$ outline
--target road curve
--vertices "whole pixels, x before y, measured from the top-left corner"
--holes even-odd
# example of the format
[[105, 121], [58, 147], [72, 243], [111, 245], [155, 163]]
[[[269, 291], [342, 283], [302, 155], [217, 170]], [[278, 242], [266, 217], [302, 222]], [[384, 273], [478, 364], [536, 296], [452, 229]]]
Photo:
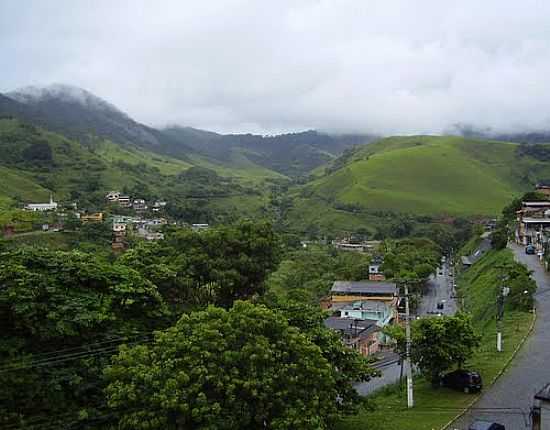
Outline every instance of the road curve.
[[526, 255], [523, 248], [516, 245], [510, 245], [516, 260], [528, 266], [533, 272], [533, 277], [536, 281], [538, 286], [536, 296], [537, 320], [532, 334], [522, 347], [509, 369], [489, 388], [463, 417], [449, 427], [450, 429], [467, 430], [470, 423], [476, 418], [497, 422], [505, 425], [507, 430], [517, 430], [530, 429], [530, 419], [529, 414], [535, 393], [550, 381], [550, 277], [539, 262], [537, 256]]

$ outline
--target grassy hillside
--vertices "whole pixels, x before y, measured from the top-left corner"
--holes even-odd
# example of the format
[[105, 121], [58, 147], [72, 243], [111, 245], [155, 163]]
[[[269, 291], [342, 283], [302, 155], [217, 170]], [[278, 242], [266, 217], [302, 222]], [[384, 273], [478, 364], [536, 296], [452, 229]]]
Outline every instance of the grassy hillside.
[[533, 182], [544, 177], [550, 169], [550, 163], [527, 156], [517, 156], [518, 144], [476, 140], [453, 137], [414, 136], [388, 138], [364, 147], [334, 163], [331, 172], [306, 186], [309, 194], [327, 201], [355, 205], [363, 209], [386, 210], [424, 214], [495, 215], [514, 196], [531, 187]]
[[267, 203], [268, 188], [275, 181], [287, 181], [284, 176], [254, 164], [246, 159], [233, 158], [224, 165], [219, 165], [201, 157], [188, 161], [151, 152], [146, 149], [127, 145], [119, 145], [107, 140], [96, 139], [91, 142], [81, 143], [58, 134], [12, 119], [0, 119], [0, 173], [3, 185], [0, 189], [0, 212], [30, 202], [46, 202], [52, 192], [57, 201], [77, 201], [82, 209], [96, 210], [104, 205], [104, 196], [109, 190], [118, 189], [147, 199], [164, 198], [172, 204], [170, 215], [182, 218], [190, 222], [210, 222], [221, 217], [241, 216], [256, 217], [261, 216]]

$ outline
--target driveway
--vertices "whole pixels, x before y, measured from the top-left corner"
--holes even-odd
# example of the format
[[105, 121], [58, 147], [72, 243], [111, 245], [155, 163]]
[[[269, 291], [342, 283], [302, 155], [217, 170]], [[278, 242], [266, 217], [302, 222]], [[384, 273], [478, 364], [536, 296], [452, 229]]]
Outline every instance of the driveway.
[[507, 429], [515, 430], [530, 429], [529, 413], [535, 393], [550, 381], [550, 277], [544, 270], [537, 257], [532, 255], [526, 255], [523, 248], [516, 245], [509, 245], [515, 254], [516, 260], [527, 265], [532, 272], [538, 287], [536, 296], [537, 321], [532, 335], [526, 342], [516, 357], [511, 366], [481, 397], [467, 414], [451, 426], [452, 429], [466, 430], [475, 417], [504, 424]]

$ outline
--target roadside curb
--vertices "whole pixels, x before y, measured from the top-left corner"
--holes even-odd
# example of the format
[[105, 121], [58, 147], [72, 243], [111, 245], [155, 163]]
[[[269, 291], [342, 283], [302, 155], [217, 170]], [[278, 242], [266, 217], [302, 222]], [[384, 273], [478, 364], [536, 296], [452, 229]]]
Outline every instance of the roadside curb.
[[[512, 354], [503, 367], [492, 380], [490, 384], [492, 386], [508, 369], [519, 351], [523, 346], [525, 342], [531, 335], [536, 323], [537, 317], [536, 309], [533, 309], [533, 315], [531, 323], [528, 330], [526, 334], [517, 345]], [[439, 430], [451, 430], [450, 427], [453, 423], [466, 414], [470, 409], [480, 398], [483, 394], [479, 394], [469, 403], [468, 403], [464, 410], [463, 410], [443, 426]]]

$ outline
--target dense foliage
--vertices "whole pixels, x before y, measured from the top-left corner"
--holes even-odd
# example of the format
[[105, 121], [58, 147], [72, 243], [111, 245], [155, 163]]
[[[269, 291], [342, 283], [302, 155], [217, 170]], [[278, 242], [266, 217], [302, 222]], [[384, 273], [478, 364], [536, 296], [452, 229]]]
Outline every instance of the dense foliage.
[[434, 384], [438, 384], [441, 373], [455, 365], [460, 368], [468, 358], [472, 356], [475, 349], [479, 345], [480, 337], [475, 331], [470, 317], [465, 314], [458, 314], [453, 317], [435, 317], [418, 319], [413, 325], [412, 360], [424, 374], [428, 376]]
[[342, 406], [338, 399], [339, 382], [334, 366], [323, 354], [320, 349], [295, 327], [290, 326], [282, 315], [264, 307], [238, 301], [229, 311], [213, 307], [182, 317], [174, 327], [157, 334], [153, 344], [122, 349], [112, 366], [106, 370], [106, 377], [110, 383], [106, 391], [109, 403], [120, 415], [118, 429], [149, 429], [153, 428], [176, 429], [192, 428], [197, 429], [325, 429], [337, 417]]
[[36, 249], [8, 251], [0, 255], [0, 320], [2, 324], [2, 338], [0, 342], [0, 383], [4, 388], [0, 394], [0, 419], [4, 425], [18, 423], [23, 427], [45, 412], [53, 420], [57, 415], [64, 414], [63, 423], [94, 415], [103, 402], [100, 379], [101, 370], [120, 343], [129, 339], [140, 340], [154, 327], [160, 327], [167, 322], [166, 308], [155, 286], [135, 271], [123, 265], [107, 263], [91, 255], [78, 252], [58, 252]]

